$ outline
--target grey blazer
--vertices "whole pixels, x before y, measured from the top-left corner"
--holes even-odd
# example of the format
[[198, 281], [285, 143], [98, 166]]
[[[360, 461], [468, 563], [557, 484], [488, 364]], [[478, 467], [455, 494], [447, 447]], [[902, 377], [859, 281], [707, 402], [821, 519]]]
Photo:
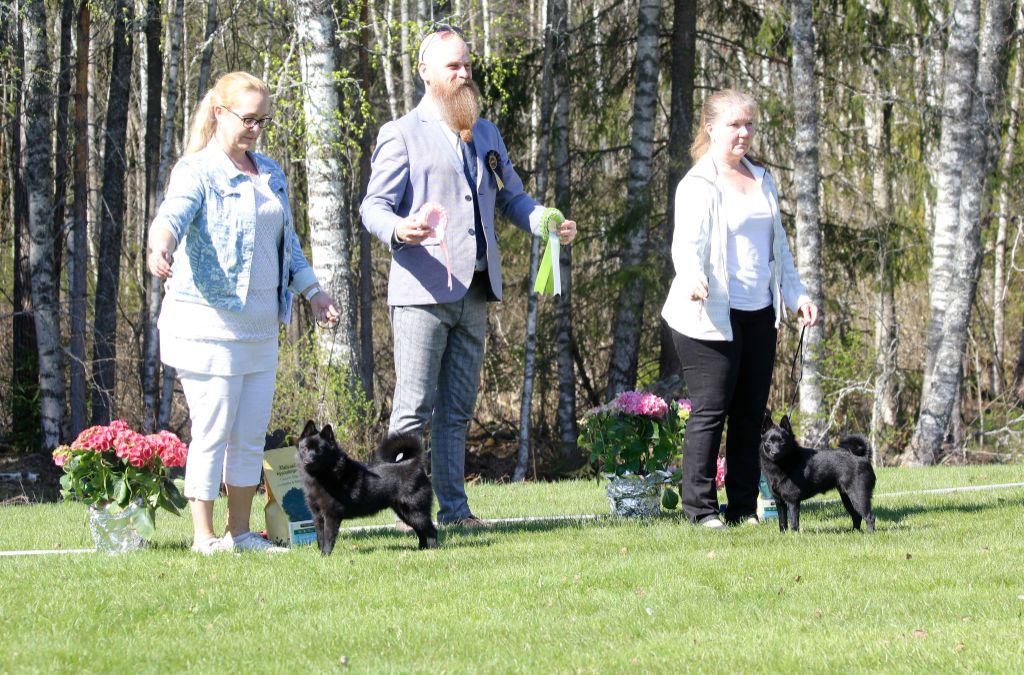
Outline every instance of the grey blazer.
[[[422, 102], [415, 110], [381, 127], [372, 159], [372, 173], [360, 210], [362, 221], [367, 230], [387, 244], [392, 252], [388, 291], [388, 305], [425, 305], [456, 301], [464, 296], [473, 278], [476, 255], [475, 225], [471, 190], [464, 173], [462, 160], [446, 136], [439, 122]], [[472, 128], [477, 158], [477, 187], [479, 208], [487, 246], [487, 262], [491, 287], [498, 300], [502, 297], [501, 267], [494, 218], [496, 208], [517, 227], [538, 235], [543, 207], [525, 193], [522, 182], [509, 159], [507, 149], [495, 125], [480, 118]], [[447, 209], [449, 219], [446, 239], [452, 264], [452, 290], [448, 289], [444, 256], [438, 243], [419, 245], [394, 243], [394, 230], [401, 219], [417, 211], [426, 202], [437, 202]], [[486, 158], [491, 151], [497, 153], [500, 176], [505, 188], [498, 190], [494, 174], [487, 166]]]

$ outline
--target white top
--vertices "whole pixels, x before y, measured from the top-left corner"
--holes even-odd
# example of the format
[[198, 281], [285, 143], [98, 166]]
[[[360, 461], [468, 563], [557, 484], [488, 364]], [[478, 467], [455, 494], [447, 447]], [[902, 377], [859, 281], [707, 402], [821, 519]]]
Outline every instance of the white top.
[[758, 310], [769, 306], [772, 300], [770, 287], [771, 277], [770, 265], [772, 236], [772, 214], [764, 193], [759, 189], [748, 195], [723, 181], [723, 205], [727, 221], [728, 233], [726, 254], [729, 283], [729, 300], [730, 308], [742, 310]]
[[234, 375], [276, 368], [278, 328], [278, 267], [285, 215], [281, 203], [269, 187], [269, 174], [248, 177], [252, 185], [256, 208], [256, 227], [249, 289], [243, 309], [237, 312], [177, 298], [172, 288], [163, 301], [159, 320], [161, 361], [177, 369], [192, 372], [222, 375]]
[[[729, 341], [733, 339], [730, 318], [730, 296], [727, 248], [729, 235], [723, 195], [724, 187], [711, 157], [706, 153], [687, 173], [676, 188], [674, 234], [672, 244], [672, 259], [676, 274], [662, 310], [662, 316], [672, 329], [695, 339]], [[771, 298], [778, 327], [785, 316], [785, 307], [796, 310], [811, 300], [799, 278], [781, 221], [776, 187], [770, 173], [743, 157], [744, 164], [759, 184], [772, 216], [771, 256], [769, 261]], [[705, 301], [693, 300], [690, 293], [698, 281], [708, 285], [709, 295]]]

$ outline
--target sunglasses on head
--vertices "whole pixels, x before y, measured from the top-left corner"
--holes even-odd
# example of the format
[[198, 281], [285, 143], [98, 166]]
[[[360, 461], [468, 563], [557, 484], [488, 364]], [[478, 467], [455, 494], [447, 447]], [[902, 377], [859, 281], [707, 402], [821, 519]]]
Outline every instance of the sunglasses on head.
[[453, 36], [457, 36], [466, 41], [465, 35], [462, 30], [458, 28], [445, 23], [437, 23], [432, 26], [430, 31], [422, 41], [419, 51], [419, 62], [423, 62], [424, 55], [431, 44], [439, 39], [443, 41], [449, 39]]

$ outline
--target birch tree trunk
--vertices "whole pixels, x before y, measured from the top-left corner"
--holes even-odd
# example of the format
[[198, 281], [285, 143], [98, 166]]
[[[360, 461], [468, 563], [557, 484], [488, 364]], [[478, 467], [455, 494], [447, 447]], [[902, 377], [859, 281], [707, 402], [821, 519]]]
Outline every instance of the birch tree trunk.
[[[532, 416], [531, 412], [536, 374], [537, 348], [537, 329], [538, 295], [534, 289], [539, 263], [542, 237], [531, 237], [530, 266], [530, 281], [528, 289], [522, 396], [521, 400], [517, 462], [513, 472], [513, 481], [521, 483], [525, 478], [529, 463], [532, 428]], [[548, 123], [553, 106], [554, 90], [552, 72], [555, 41], [553, 21], [547, 20], [545, 24], [540, 109], [540, 122], [533, 131], [538, 134], [534, 197], [541, 201], [546, 200], [551, 134], [545, 132], [551, 127]], [[546, 17], [550, 17], [551, 6], [546, 4], [541, 14]]]
[[381, 46], [382, 53], [381, 58], [381, 70], [383, 74], [386, 96], [391, 120], [398, 119], [398, 103], [392, 68], [394, 57], [394, 49], [392, 33], [393, 15], [393, 0], [384, 0], [385, 14], [382, 23], [377, 16], [374, 7], [374, 2], [369, 1], [368, 5], [376, 43]]
[[146, 111], [144, 149], [144, 154], [147, 160], [145, 166], [146, 188], [144, 207], [144, 221], [148, 224], [157, 205], [157, 178], [159, 162], [151, 159], [159, 157], [160, 143], [161, 100], [163, 91], [163, 64], [161, 44], [162, 36], [162, 0], [147, 0], [145, 25], [146, 57]]
[[30, 260], [31, 240], [29, 224], [28, 201], [25, 183], [25, 160], [22, 121], [25, 62], [25, 47], [17, 11], [0, 12], [6, 40], [12, 48], [15, 69], [11, 76], [11, 97], [10, 106], [12, 110], [10, 129], [12, 201], [13, 205], [13, 254], [14, 260], [12, 342], [12, 432], [17, 437], [34, 444], [40, 429], [39, 410], [35, 403], [39, 395], [39, 360], [31, 294], [31, 269]]
[[489, 0], [480, 0], [481, 4], [481, 11], [483, 35], [483, 56], [485, 61], [490, 61], [492, 49], [491, 46], [491, 17], [490, 4]]
[[336, 356], [350, 378], [358, 377], [360, 371], [356, 362], [356, 312], [353, 280], [351, 270], [351, 222], [347, 194], [346, 174], [340, 160], [342, 143], [337, 91], [335, 85], [335, 53], [334, 16], [330, 0], [304, 0], [297, 5], [296, 30], [302, 44], [300, 62], [305, 91], [303, 106], [306, 119], [306, 165], [308, 198], [307, 204], [313, 266], [320, 283], [334, 298], [341, 315], [337, 326], [320, 332], [320, 343], [331, 361]]
[[[73, 69], [71, 61], [72, 37], [75, 21], [74, 0], [62, 0], [60, 18], [60, 41], [57, 80], [57, 97], [54, 160], [54, 181], [55, 189], [53, 213], [54, 259], [54, 269], [59, 271], [62, 266], [64, 231], [67, 215], [67, 187], [70, 162], [69, 137], [70, 128], [69, 115]], [[55, 297], [56, 302], [60, 302], [60, 285], [58, 281]]]
[[[371, 235], [366, 228], [358, 227], [359, 237], [359, 273], [358, 284], [360, 376], [366, 401], [375, 401], [374, 368], [375, 360], [373, 346], [373, 288], [372, 257], [373, 243]], [[370, 45], [371, 27], [377, 25], [370, 17], [373, 0], [361, 0], [360, 11], [360, 48], [358, 60], [358, 74], [365, 103], [373, 85], [372, 70], [370, 60]], [[371, 159], [376, 133], [371, 116], [365, 116], [360, 105], [360, 121], [363, 131], [360, 145], [359, 172], [359, 195], [365, 195], [371, 172]], [[385, 70], [390, 69], [386, 61], [383, 65]]]
[[[558, 392], [557, 415], [560, 458], [567, 464], [574, 464], [578, 457], [578, 429], [577, 422], [576, 375], [573, 349], [575, 341], [572, 313], [573, 300], [572, 289], [572, 245], [560, 246], [560, 275], [562, 291], [555, 299], [555, 340], [558, 375]], [[572, 218], [571, 186], [571, 164], [569, 150], [570, 126], [570, 92], [568, 56], [570, 52], [570, 18], [567, 0], [552, 0], [549, 12], [554, 40], [552, 81], [554, 97], [553, 147], [555, 202], [557, 208], [568, 218]]]
[[[158, 205], [163, 201], [172, 161], [177, 103], [180, 91], [179, 76], [184, 28], [184, 0], [176, 0], [174, 13], [169, 27], [170, 41], [166, 88], [159, 148], [159, 160], [156, 178], [156, 199], [154, 204]], [[147, 394], [152, 398], [146, 404], [147, 424], [152, 413], [156, 415], [154, 422], [157, 428], [167, 428], [170, 421], [170, 413], [173, 402], [173, 382], [176, 373], [171, 366], [163, 367], [163, 377], [160, 379], [161, 366], [159, 358], [159, 337], [157, 325], [163, 296], [163, 285], [160, 279], [150, 276], [149, 335], [146, 354]]]
[[1010, 95], [1010, 101], [1004, 147], [1001, 158], [999, 175], [1000, 179], [998, 198], [997, 230], [993, 256], [992, 298], [993, 306], [993, 349], [991, 378], [993, 396], [1000, 396], [1004, 393], [1005, 308], [1007, 285], [1005, 275], [1006, 237], [1012, 217], [1010, 191], [1016, 188], [1016, 182], [1012, 177], [1020, 112], [1021, 94], [1024, 87], [1024, 51], [1018, 49]]
[[418, 59], [418, 46], [414, 44], [414, 40], [411, 34], [411, 19], [409, 9], [409, 4], [413, 0], [397, 0], [400, 7], [400, 43], [401, 49], [400, 58], [402, 78], [403, 98], [405, 108], [403, 114], [410, 112], [415, 106], [414, 100], [416, 88], [414, 80], [414, 72], [413, 61]]
[[878, 244], [878, 286], [874, 341], [875, 355], [872, 412], [870, 427], [870, 442], [874, 455], [874, 463], [879, 465], [889, 449], [889, 434], [898, 424], [897, 354], [898, 334], [895, 305], [896, 274], [894, 256], [896, 225], [892, 219], [893, 198], [890, 166], [892, 105], [891, 100], [875, 77], [871, 77], [872, 98], [866, 109], [869, 142], [873, 151], [872, 193], [873, 197], [874, 228]]
[[644, 262], [647, 240], [647, 229], [651, 201], [648, 189], [650, 179], [654, 129], [658, 102], [658, 40], [660, 5], [659, 0], [639, 0], [638, 15], [638, 34], [635, 61], [635, 87], [625, 214], [623, 219], [625, 240], [620, 256], [620, 275], [623, 279], [616, 308], [606, 398], [610, 399], [620, 392], [636, 386], [640, 335], [646, 290], [640, 270]]
[[[988, 0], [980, 39], [981, 53], [977, 53], [979, 0], [958, 0], [953, 4], [954, 25], [947, 54], [947, 64], [952, 65], [967, 78], [972, 92], [966, 112], [967, 126], [973, 132], [961, 156], [961, 187], [955, 250], [940, 334], [931, 375], [925, 381], [919, 417], [905, 462], [912, 465], [932, 464], [938, 461], [962, 383], [962, 363], [971, 312], [975, 297], [982, 259], [981, 228], [987, 179], [994, 167], [1006, 76], [1007, 49], [1013, 0]], [[952, 164], [952, 158], [944, 157], [943, 167]]]
[[[822, 237], [819, 209], [819, 185], [820, 179], [817, 93], [818, 88], [814, 72], [815, 62], [815, 40], [812, 0], [793, 0], [791, 29], [792, 45], [792, 89], [795, 112], [794, 186], [796, 191], [797, 254], [801, 278], [812, 301], [819, 307], [823, 306], [823, 283], [821, 271]], [[821, 351], [824, 334], [824, 318], [817, 325], [806, 330], [802, 378], [800, 382], [800, 410], [803, 417], [802, 431], [805, 441], [812, 446], [821, 447], [827, 439], [827, 416], [822, 415], [823, 395], [821, 384], [822, 355]]]
[[[692, 132], [694, 121], [693, 93], [694, 89], [696, 50], [696, 3], [691, 0], [674, 0], [674, 8], [671, 51], [671, 76], [668, 151], [668, 171], [666, 185], [666, 216], [657, 250], [660, 256], [661, 287], [667, 291], [675, 274], [671, 253], [674, 229], [675, 190], [691, 164], [688, 150], [692, 142]], [[659, 380], [665, 381], [672, 377], [681, 378], [681, 366], [675, 348], [671, 330], [665, 321], [659, 318], [660, 335]]]
[[75, 90], [75, 142], [73, 164], [73, 228], [68, 243], [69, 269], [68, 273], [70, 322], [70, 437], [75, 437], [86, 427], [86, 312], [88, 233], [89, 208], [88, 203], [89, 142], [88, 119], [88, 92], [90, 25], [90, 0], [81, 0], [77, 14], [76, 37], [77, 46]]
[[104, 141], [102, 202], [95, 301], [92, 400], [92, 424], [109, 424], [114, 413], [117, 351], [116, 338], [121, 248], [124, 224], [126, 163], [125, 154], [132, 60], [134, 4], [131, 0], [117, 0], [115, 6], [111, 77], [108, 94]]
[[50, 157], [53, 127], [51, 112], [54, 107], [51, 65], [48, 53], [46, 16], [43, 0], [31, 0], [26, 3], [24, 16], [25, 98], [24, 109], [26, 113], [24, 123], [25, 181], [31, 242], [29, 257], [31, 272], [31, 296], [39, 359], [39, 398], [42, 448], [48, 450], [60, 444], [64, 415], [63, 354], [60, 335], [58, 292], [59, 272], [55, 264], [54, 251], [56, 244], [53, 234], [53, 169]]
[[[894, 200], [891, 152], [893, 105], [894, 96], [891, 89], [893, 61], [883, 49], [873, 52], [869, 60], [866, 82], [868, 93], [865, 108], [865, 119], [870, 153], [872, 202], [870, 224], [876, 237], [878, 260], [874, 342], [875, 353], [872, 408], [869, 434], [873, 464], [880, 465], [892, 446], [892, 432], [899, 423], [897, 346], [899, 337], [895, 303], [896, 279], [895, 252], [898, 246], [898, 227], [892, 215]], [[867, 39], [882, 40], [890, 18], [879, 2], [869, 6], [871, 33]]]
[[217, 0], [207, 0], [207, 13], [203, 46], [197, 84], [197, 100], [201, 99], [208, 87], [213, 51], [213, 38], [218, 26], [218, 15]]
[[[147, 83], [146, 91], [147, 105], [145, 140], [145, 157], [150, 159], [146, 164], [145, 172], [146, 184], [144, 222], [148, 225], [158, 204], [158, 187], [159, 161], [151, 161], [160, 156], [161, 134], [161, 99], [163, 91], [163, 59], [160, 45], [162, 37], [161, 0], [148, 0], [145, 26]], [[160, 281], [147, 273], [144, 269], [147, 291], [146, 323], [143, 345], [142, 382], [143, 404], [143, 428], [146, 433], [153, 433], [156, 421], [159, 391], [159, 364], [157, 324], [160, 301]], [[144, 267], [146, 256], [142, 256]]]
[[[971, 142], [972, 132], [969, 119], [977, 66], [978, 10], [967, 7], [963, 1], [954, 2], [948, 48], [943, 58], [945, 69], [942, 105], [942, 124], [937, 161], [938, 169], [935, 179], [936, 193], [929, 279], [929, 307], [930, 315], [927, 332], [923, 391], [929, 389], [932, 366], [941, 337], [944, 313], [949, 304], [948, 294], [953, 271], [953, 259], [958, 233], [962, 166], [962, 158]], [[972, 26], [965, 26], [964, 21], [972, 22]]]

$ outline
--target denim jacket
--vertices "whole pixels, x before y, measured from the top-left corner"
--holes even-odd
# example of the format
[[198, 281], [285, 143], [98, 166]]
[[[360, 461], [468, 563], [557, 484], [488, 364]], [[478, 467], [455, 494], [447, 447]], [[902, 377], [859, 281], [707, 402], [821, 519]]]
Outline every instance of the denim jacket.
[[[167, 281], [167, 291], [186, 301], [204, 303], [218, 308], [241, 312], [247, 297], [254, 246], [256, 215], [254, 186], [221, 149], [215, 138], [204, 149], [182, 158], [173, 169], [165, 197], [151, 226], [170, 230], [177, 243], [172, 268], [172, 278]], [[285, 217], [282, 246], [279, 250], [279, 321], [289, 323], [293, 295], [316, 282], [316, 278], [303, 253], [294, 228], [287, 195], [286, 179], [278, 164], [262, 154], [250, 152], [250, 156], [261, 175], [270, 174], [269, 186], [280, 200]]]

